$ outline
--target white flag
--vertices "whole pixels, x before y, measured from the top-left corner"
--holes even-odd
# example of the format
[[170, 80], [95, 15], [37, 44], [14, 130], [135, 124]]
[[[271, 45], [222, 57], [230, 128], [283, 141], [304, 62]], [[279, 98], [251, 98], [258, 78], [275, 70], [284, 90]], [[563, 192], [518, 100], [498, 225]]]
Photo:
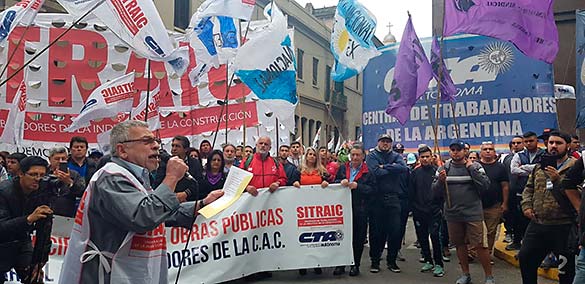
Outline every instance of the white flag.
[[342, 147], [342, 144], [341, 137], [339, 137], [338, 140], [337, 144], [335, 148], [335, 151], [336, 153], [340, 151]]
[[16, 26], [21, 25], [26, 26], [30, 26], [34, 20], [38, 12], [44, 3], [44, 0], [23, 0], [8, 8], [0, 13], [0, 43], [6, 40], [9, 36]]
[[81, 110], [79, 115], [71, 120], [74, 122], [64, 131], [72, 132], [82, 127], [88, 127], [91, 121], [103, 118], [113, 117], [122, 112], [130, 112], [132, 108], [133, 99], [136, 92], [134, 85], [135, 74], [132, 72], [123, 76], [103, 84], [94, 90]]
[[249, 21], [251, 17], [255, 4], [256, 0], [207, 0], [201, 4], [193, 16], [191, 20], [190, 27], [195, 28], [199, 23], [199, 21], [205, 18], [215, 16], [224, 16]]
[[27, 100], [26, 93], [26, 85], [24, 79], [20, 84], [17, 92], [14, 98], [11, 106], [9, 112], [5, 127], [0, 138], [0, 142], [2, 142], [19, 146], [21, 145], [23, 139], [24, 129], [24, 124], [26, 111], [26, 104]]
[[314, 139], [312, 145], [313, 148], [318, 149], [319, 145], [320, 138], [321, 134], [321, 127], [318, 128], [320, 129], [318, 129]]
[[335, 150], [335, 135], [332, 134], [330, 141], [327, 144], [327, 149], [333, 151]]
[[[141, 95], [141, 100], [138, 106], [134, 108], [131, 113], [131, 120], [147, 121], [149, 128], [149, 130], [153, 131], [161, 128], [159, 107], [160, 97], [160, 84], [156, 88], [147, 95], [147, 91], [143, 91]], [[146, 107], [147, 103], [148, 98], [148, 112]]]
[[88, 0], [84, 1], [74, 0], [57, 0], [70, 14], [80, 17], [94, 6], [99, 5], [92, 13], [97, 17], [106, 25], [122, 40], [130, 46], [141, 56], [157, 61], [164, 61], [171, 65], [173, 69], [178, 75], [182, 75], [186, 70], [189, 64], [188, 49], [178, 47], [178, 43], [170, 37], [156, 8], [153, 1], [149, 0], [107, 0], [106, 3], [100, 4], [104, 0]]

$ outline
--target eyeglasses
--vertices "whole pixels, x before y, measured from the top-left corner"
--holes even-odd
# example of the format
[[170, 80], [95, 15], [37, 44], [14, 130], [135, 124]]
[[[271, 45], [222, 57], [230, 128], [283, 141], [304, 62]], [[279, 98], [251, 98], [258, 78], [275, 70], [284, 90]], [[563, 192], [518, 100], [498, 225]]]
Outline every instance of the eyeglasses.
[[35, 179], [41, 179], [45, 174], [36, 173], [32, 174], [30, 173], [26, 173], [24, 174]]
[[522, 144], [524, 143], [522, 142], [511, 142], [511, 144], [515, 145]]
[[157, 142], [157, 141], [156, 137], [144, 137], [136, 139], [135, 139], [123, 141], [119, 143], [128, 143], [137, 142], [141, 142], [147, 145], [149, 144], [153, 144], [153, 143]]

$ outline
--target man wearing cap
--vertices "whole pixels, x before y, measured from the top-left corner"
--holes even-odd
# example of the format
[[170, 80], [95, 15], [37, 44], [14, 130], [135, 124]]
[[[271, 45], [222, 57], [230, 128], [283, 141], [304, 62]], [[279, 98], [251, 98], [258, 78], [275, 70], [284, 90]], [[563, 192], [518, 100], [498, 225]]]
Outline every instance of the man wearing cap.
[[449, 147], [449, 152], [451, 159], [438, 169], [435, 180], [432, 186], [435, 193], [443, 193], [445, 200], [444, 214], [447, 221], [450, 240], [456, 247], [457, 254], [463, 274], [457, 279], [456, 284], [471, 284], [471, 279], [469, 267], [467, 243], [474, 246], [478, 255], [486, 277], [485, 284], [495, 284], [492, 272], [489, 253], [487, 249], [488, 246], [480, 193], [489, 190], [490, 181], [481, 165], [466, 158], [465, 143], [460, 140], [454, 140]]
[[92, 160], [95, 164], [98, 164], [100, 159], [105, 155], [100, 151], [97, 149], [93, 148], [89, 151], [88, 158], [88, 159]]
[[401, 192], [401, 176], [408, 174], [408, 168], [402, 159], [401, 155], [391, 150], [392, 144], [392, 139], [390, 135], [386, 134], [381, 134], [378, 139], [377, 147], [368, 154], [366, 161], [369, 171], [373, 173], [377, 181], [377, 196], [374, 200], [370, 214], [370, 237], [371, 245], [370, 249], [371, 267], [370, 272], [375, 273], [380, 272], [380, 260], [384, 248], [384, 244], [388, 241], [387, 267], [392, 271], [396, 273], [400, 272], [400, 268], [396, 265], [396, 259], [401, 242], [400, 235], [400, 217], [401, 209], [399, 196]]
[[[522, 134], [525, 149], [515, 154], [510, 164], [510, 172], [512, 176], [510, 179], [510, 207], [509, 209], [514, 217], [513, 218], [514, 233], [513, 242], [506, 246], [505, 250], [519, 250], [521, 246], [521, 242], [529, 222], [522, 212], [520, 205], [522, 198], [522, 194], [528, 180], [528, 176], [532, 173], [535, 166], [540, 160], [540, 156], [546, 152], [542, 149], [538, 148], [538, 139], [536, 133], [530, 131]], [[546, 131], [539, 137], [548, 139], [548, 133], [545, 138], [544, 135]]]

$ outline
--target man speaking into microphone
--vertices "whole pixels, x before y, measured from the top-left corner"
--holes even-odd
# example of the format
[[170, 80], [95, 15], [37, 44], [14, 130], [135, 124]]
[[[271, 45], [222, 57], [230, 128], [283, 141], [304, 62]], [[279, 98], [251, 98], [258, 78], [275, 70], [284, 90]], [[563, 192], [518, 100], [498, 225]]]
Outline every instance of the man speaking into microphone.
[[141, 121], [124, 121], [113, 127], [110, 140], [112, 160], [93, 176], [83, 196], [77, 212], [59, 283], [65, 284], [78, 283], [88, 284], [147, 283], [167, 283], [167, 265], [165, 225], [191, 227], [196, 211], [224, 195], [221, 190], [214, 191], [202, 200], [180, 203], [174, 192], [177, 182], [184, 177], [188, 168], [184, 161], [177, 157], [169, 159], [166, 169], [166, 176], [160, 185], [154, 190], [150, 186], [149, 173], [159, 166], [159, 145], [147, 124]]

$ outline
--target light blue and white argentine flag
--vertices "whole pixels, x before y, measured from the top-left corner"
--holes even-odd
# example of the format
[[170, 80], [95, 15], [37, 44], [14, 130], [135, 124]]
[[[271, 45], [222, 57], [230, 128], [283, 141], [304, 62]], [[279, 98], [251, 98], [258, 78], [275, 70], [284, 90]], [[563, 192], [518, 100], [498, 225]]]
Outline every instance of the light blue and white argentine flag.
[[370, 59], [381, 54], [376, 48], [372, 41], [376, 27], [376, 20], [372, 13], [355, 0], [340, 0], [337, 6], [335, 18], [336, 21], [333, 30], [331, 40], [331, 50], [335, 58], [335, 66], [331, 72], [332, 79], [338, 82], [343, 81], [358, 74], [363, 71]]

